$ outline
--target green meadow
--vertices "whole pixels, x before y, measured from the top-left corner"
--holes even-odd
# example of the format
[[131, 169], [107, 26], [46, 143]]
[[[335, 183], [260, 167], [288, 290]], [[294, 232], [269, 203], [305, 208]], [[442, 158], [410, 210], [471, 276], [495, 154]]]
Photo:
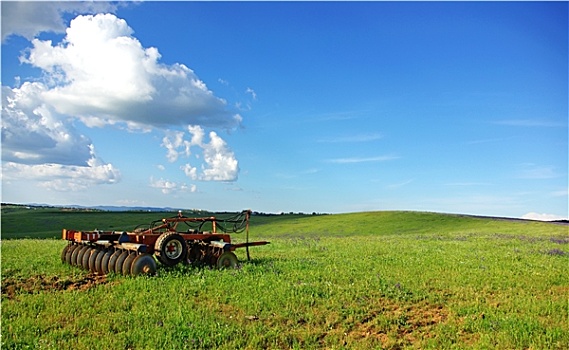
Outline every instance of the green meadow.
[[[66, 243], [59, 238], [62, 228], [78, 229], [129, 230], [138, 224], [169, 216], [177, 213], [90, 212], [47, 209], [4, 208], [2, 212], [1, 272], [2, 276], [1, 349], [415, 349], [568, 349], [569, 342], [569, 226], [550, 223], [502, 220], [443, 214], [411, 212], [372, 212], [351, 214], [255, 216], [251, 219], [250, 240], [270, 240], [270, 245], [251, 248], [252, 261], [247, 261], [244, 249], [236, 252], [241, 262], [237, 269], [219, 270], [181, 265], [168, 269], [160, 266], [155, 277], [95, 276], [83, 270], [61, 263], [60, 254]], [[244, 234], [232, 236], [237, 241], [244, 241]]]

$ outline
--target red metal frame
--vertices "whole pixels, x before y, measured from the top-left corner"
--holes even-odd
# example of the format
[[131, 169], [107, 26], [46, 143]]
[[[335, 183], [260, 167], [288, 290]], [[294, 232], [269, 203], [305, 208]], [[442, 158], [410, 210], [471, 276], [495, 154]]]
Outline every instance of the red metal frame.
[[[228, 233], [216, 233], [218, 219], [214, 217], [191, 218], [183, 217], [180, 211], [177, 217], [161, 219], [162, 224], [144, 230], [131, 232], [103, 231], [83, 231], [63, 229], [62, 234], [62, 239], [72, 242], [79, 243], [94, 243], [103, 241], [112, 244], [128, 244], [145, 245], [144, 251], [150, 254], [154, 253], [154, 247], [156, 242], [161, 235], [166, 232], [175, 232], [181, 236], [186, 242], [199, 241], [208, 243], [214, 241], [228, 243], [227, 250], [232, 251], [238, 248], [247, 248], [247, 254], [249, 259], [248, 246], [257, 246], [269, 244], [269, 242], [264, 241], [252, 242], [248, 242], [248, 238], [250, 211], [245, 211], [245, 222], [247, 233], [247, 243], [231, 244], [231, 238]], [[212, 222], [212, 232], [178, 232], [177, 229], [178, 224], [184, 222]]]

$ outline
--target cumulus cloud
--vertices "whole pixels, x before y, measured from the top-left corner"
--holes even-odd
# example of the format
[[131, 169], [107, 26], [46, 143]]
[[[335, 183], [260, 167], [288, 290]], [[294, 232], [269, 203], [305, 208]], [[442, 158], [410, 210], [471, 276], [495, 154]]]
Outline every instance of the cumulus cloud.
[[[233, 181], [237, 178], [238, 162], [224, 140], [211, 130], [208, 143], [203, 127], [231, 130], [241, 124], [242, 116], [229, 110], [225, 100], [214, 95], [192, 70], [180, 63], [168, 65], [160, 62], [161, 56], [157, 48], [143, 46], [125, 21], [112, 14], [80, 15], [71, 21], [67, 29], [63, 23], [61, 14], [117, 8], [104, 3], [8, 3], [2, 2], [2, 24], [3, 40], [13, 33], [30, 39], [32, 46], [23, 52], [20, 61], [40, 69], [42, 74], [41, 79], [26, 82], [15, 88], [2, 86], [2, 156], [4, 171], [8, 177], [38, 180], [42, 185], [55, 190], [76, 190], [97, 184], [117, 183], [120, 179], [120, 172], [114, 165], [103, 162], [95, 153], [91, 139], [76, 130], [73, 124], [79, 121], [88, 127], [103, 127], [110, 126], [147, 131], [157, 128], [165, 132], [161, 146], [167, 149], [167, 160], [173, 164], [182, 156], [187, 158], [192, 154], [191, 147], [197, 148], [198, 166], [185, 165], [180, 168], [191, 180], [214, 181]], [[164, 191], [179, 190], [195, 193], [195, 187], [162, 180], [153, 180], [152, 185]], [[33, 37], [44, 30], [66, 34], [59, 43]], [[188, 132], [178, 130], [189, 126]]]
[[26, 82], [19, 88], [2, 87], [2, 125], [1, 129], [2, 151], [2, 160], [25, 164], [35, 164], [52, 163], [64, 165], [72, 165], [85, 166], [92, 157], [91, 141], [85, 136], [78, 133], [72, 125], [59, 115], [48, 105], [42, 102], [41, 96], [46, 90], [42, 84]]
[[552, 214], [540, 213], [531, 212], [522, 216], [523, 219], [532, 220], [545, 221], [566, 220], [567, 220], [567, 217], [564, 217]]
[[3, 180], [30, 180], [37, 181], [39, 185], [48, 189], [58, 191], [78, 191], [94, 185], [118, 183], [121, 177], [120, 171], [111, 164], [107, 164], [96, 155], [94, 146], [89, 138], [79, 133], [68, 120], [54, 111], [52, 107], [42, 102], [41, 94], [45, 92], [45, 85], [26, 82], [19, 88], [2, 87], [2, 122], [1, 131], [3, 171]]
[[97, 1], [80, 1], [73, 2], [69, 1], [61, 2], [35, 1], [3, 1], [1, 4], [2, 16], [1, 20], [2, 42], [12, 35], [20, 35], [30, 40], [42, 32], [64, 33], [66, 28], [62, 15], [66, 13], [77, 14], [92, 14], [102, 12], [115, 12], [118, 6], [122, 6], [126, 3], [116, 3]]
[[198, 125], [231, 129], [239, 125], [242, 116], [228, 111], [226, 101], [215, 96], [191, 69], [182, 64], [165, 65], [159, 62], [161, 55], [155, 47], [145, 48], [133, 35], [133, 31], [124, 20], [110, 14], [79, 16], [72, 20], [62, 42], [54, 45], [50, 40], [32, 39], [33, 47], [21, 57], [21, 61], [43, 70], [49, 86], [42, 95], [45, 102], [53, 106], [58, 113], [76, 116], [89, 126], [98, 126], [121, 123], [134, 127], [154, 126], [159, 127]]
[[180, 131], [168, 131], [163, 139], [162, 146], [167, 149], [167, 158], [169, 162], [175, 162], [178, 158], [178, 157], [181, 152], [177, 148], [184, 147], [183, 153], [187, 156], [191, 154], [190, 150], [191, 142], [183, 140], [184, 132]]
[[93, 147], [91, 146], [91, 157], [85, 166], [69, 165], [65, 165], [53, 163], [35, 164], [24, 164], [12, 162], [7, 162], [3, 163], [3, 179], [7, 181], [16, 180], [28, 180], [37, 181], [40, 186], [50, 190], [59, 191], [77, 191], [84, 190], [94, 185], [109, 184], [113, 184], [119, 182], [121, 178], [121, 174], [112, 164], [108, 164], [99, 159], [95, 156]]
[[204, 150], [204, 160], [206, 165], [203, 170], [202, 180], [211, 181], [234, 181], [237, 179], [238, 169], [238, 162], [235, 158], [233, 152], [227, 148], [225, 141], [218, 136], [215, 132], [211, 131], [209, 135], [210, 137], [210, 142], [201, 146]]
[[150, 178], [150, 186], [154, 188], [160, 189], [163, 194], [169, 194], [181, 192], [192, 192], [192, 193], [197, 191], [197, 185], [187, 185], [184, 183], [180, 184], [180, 183], [170, 181], [162, 179], [155, 180], [154, 178]]
[[180, 155], [190, 156], [191, 152], [191, 148], [196, 147], [201, 150], [202, 158], [201, 171], [198, 172], [198, 168], [188, 163], [180, 167], [188, 177], [193, 180], [210, 181], [234, 181], [238, 179], [239, 168], [237, 159], [227, 144], [216, 132], [212, 131], [208, 133], [209, 142], [206, 142], [206, 137], [204, 129], [200, 126], [188, 126], [189, 140], [185, 139], [186, 135], [182, 132], [170, 133], [164, 137], [162, 145], [167, 149], [167, 159], [172, 162], [177, 160]]

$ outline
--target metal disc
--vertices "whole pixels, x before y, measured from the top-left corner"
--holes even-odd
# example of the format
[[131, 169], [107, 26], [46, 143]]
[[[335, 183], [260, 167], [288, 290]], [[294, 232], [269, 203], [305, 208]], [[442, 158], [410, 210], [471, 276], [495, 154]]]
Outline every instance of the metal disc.
[[224, 268], [236, 268], [238, 264], [238, 259], [236, 255], [232, 252], [225, 252], [221, 254], [217, 260], [217, 267], [221, 269]]
[[77, 260], [79, 252], [81, 251], [83, 247], [82, 245], [78, 245], [76, 249], [74, 249], [71, 255], [70, 261], [71, 265], [76, 266], [77, 266]]
[[148, 254], [141, 254], [133, 260], [130, 273], [134, 276], [141, 275], [154, 275], [156, 271], [156, 263], [152, 255]]
[[122, 271], [123, 275], [130, 275], [132, 264], [134, 260], [137, 256], [136, 254], [132, 253], [126, 258], [123, 264]]
[[83, 256], [88, 249], [88, 246], [82, 245], [78, 252], [76, 259], [76, 266], [80, 266], [81, 268], [82, 264]]
[[118, 258], [122, 253], [124, 251], [116, 249], [114, 252], [110, 257], [108, 263], [108, 271], [114, 273], [115, 271], [115, 266]]
[[102, 249], [98, 254], [95, 263], [95, 272], [98, 274], [103, 275], [102, 264], [102, 260], [107, 251], [106, 249]]
[[72, 246], [68, 244], [69, 245], [66, 245], [62, 251], [61, 255], [61, 259], [62, 263], [63, 263], [67, 262], [65, 260], [66, 254], [69, 249]]
[[111, 256], [114, 252], [114, 250], [109, 250], [105, 252], [101, 261], [101, 268], [102, 274], [104, 274], [105, 275], [109, 273], [108, 264], [109, 260]]
[[125, 260], [128, 256], [129, 255], [129, 251], [124, 250], [119, 256], [115, 264], [115, 273], [120, 274], [122, 274], [122, 268]]
[[92, 247], [89, 246], [83, 255], [81, 265], [85, 270], [89, 270], [89, 263], [90, 257], [93, 252], [94, 251]]
[[73, 252], [79, 247], [76, 245], [72, 245], [67, 251], [65, 257], [65, 262], [71, 265], [71, 259]]
[[93, 248], [93, 252], [91, 254], [89, 258], [89, 264], [88, 262], [89, 269], [91, 272], [95, 272], [96, 274], [96, 261], [97, 257], [101, 251], [101, 250], [97, 248]]

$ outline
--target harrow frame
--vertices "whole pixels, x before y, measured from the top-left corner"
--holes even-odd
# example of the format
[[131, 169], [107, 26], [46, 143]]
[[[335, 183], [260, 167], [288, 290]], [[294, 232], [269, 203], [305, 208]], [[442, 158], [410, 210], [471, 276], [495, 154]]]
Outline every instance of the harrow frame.
[[[157, 271], [156, 259], [164, 266], [173, 266], [181, 262], [203, 265], [215, 266], [219, 268], [234, 267], [238, 264], [237, 256], [233, 252], [240, 248], [247, 248], [247, 259], [250, 260], [249, 247], [265, 245], [271, 243], [266, 241], [249, 242], [249, 221], [251, 214], [251, 210], [245, 210], [231, 218], [221, 220], [214, 216], [207, 217], [191, 218], [183, 216], [181, 211], [176, 216], [155, 221], [144, 227], [140, 225], [131, 232], [125, 231], [104, 231], [100, 230], [86, 231], [67, 229], [62, 229], [62, 239], [69, 242], [62, 252], [61, 258], [63, 262], [82, 267], [98, 274], [105, 274], [112, 272], [133, 275], [145, 274], [152, 275]], [[234, 233], [246, 232], [246, 242], [233, 244], [228, 230]], [[211, 231], [203, 231], [205, 223], [211, 223]], [[182, 222], [190, 228], [185, 231], [178, 229]], [[231, 223], [231, 231], [226, 225]], [[217, 232], [220, 228], [222, 233]]]

